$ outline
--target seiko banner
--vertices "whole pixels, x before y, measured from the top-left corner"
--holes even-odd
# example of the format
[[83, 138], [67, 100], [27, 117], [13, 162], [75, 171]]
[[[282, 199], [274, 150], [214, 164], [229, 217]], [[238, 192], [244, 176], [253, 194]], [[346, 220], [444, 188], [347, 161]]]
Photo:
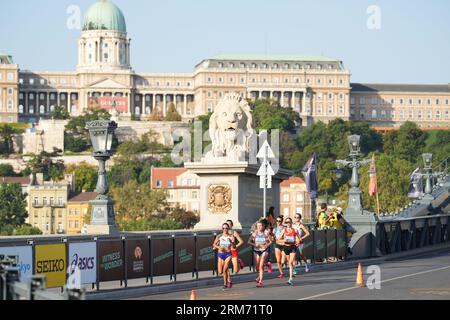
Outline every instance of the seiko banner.
[[35, 274], [40, 275], [46, 275], [46, 285], [48, 288], [63, 287], [66, 283], [66, 244], [52, 244], [50, 245], [35, 245]]
[[69, 258], [67, 271], [68, 277], [76, 277], [75, 281], [81, 285], [95, 283], [96, 281], [97, 250], [95, 242], [89, 242], [85, 243], [69, 243]]
[[13, 256], [18, 256], [18, 265], [17, 265], [20, 269], [20, 281], [25, 282], [29, 276], [31, 276], [33, 271], [32, 268], [32, 246], [21, 246], [19, 247], [0, 247], [0, 255]]

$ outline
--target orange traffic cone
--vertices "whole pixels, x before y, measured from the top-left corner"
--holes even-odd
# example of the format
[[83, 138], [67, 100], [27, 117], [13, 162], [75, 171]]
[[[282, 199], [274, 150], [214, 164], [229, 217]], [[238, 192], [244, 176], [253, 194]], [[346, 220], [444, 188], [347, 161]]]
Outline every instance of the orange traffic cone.
[[197, 291], [193, 290], [191, 292], [190, 300], [196, 300], [196, 292]]
[[363, 287], [364, 283], [363, 285], [363, 276], [362, 267], [361, 263], [359, 263], [358, 268], [356, 284], [357, 285], [361, 287]]

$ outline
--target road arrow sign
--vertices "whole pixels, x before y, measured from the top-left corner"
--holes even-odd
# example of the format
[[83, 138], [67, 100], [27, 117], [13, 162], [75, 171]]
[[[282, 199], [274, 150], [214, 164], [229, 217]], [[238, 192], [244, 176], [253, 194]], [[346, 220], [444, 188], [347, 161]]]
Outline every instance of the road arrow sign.
[[261, 166], [258, 172], [257, 171], [257, 176], [263, 176], [267, 175], [270, 176], [274, 176], [275, 174], [273, 169], [270, 164], [266, 161], [264, 161]]
[[271, 159], [276, 158], [273, 151], [270, 146], [267, 140], [263, 143], [263, 144], [259, 151], [257, 155], [257, 158], [263, 158], [261, 159], [267, 158]]

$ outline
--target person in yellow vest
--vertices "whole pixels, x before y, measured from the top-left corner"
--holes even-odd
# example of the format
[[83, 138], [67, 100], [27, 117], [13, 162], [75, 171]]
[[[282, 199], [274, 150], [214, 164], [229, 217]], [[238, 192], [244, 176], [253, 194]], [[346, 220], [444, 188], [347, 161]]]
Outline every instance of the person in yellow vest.
[[327, 213], [327, 205], [326, 203], [322, 203], [321, 206], [321, 210], [318, 214], [317, 222], [316, 227], [317, 225], [317, 229], [323, 229], [327, 227], [328, 214]]

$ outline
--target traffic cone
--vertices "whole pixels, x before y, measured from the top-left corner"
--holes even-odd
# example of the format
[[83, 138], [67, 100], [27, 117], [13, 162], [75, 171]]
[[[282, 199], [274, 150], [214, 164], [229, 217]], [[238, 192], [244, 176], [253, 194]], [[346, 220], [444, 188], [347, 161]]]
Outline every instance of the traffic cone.
[[196, 290], [192, 290], [191, 293], [190, 300], [196, 300]]
[[359, 262], [358, 269], [356, 284], [358, 286], [363, 287], [363, 275], [361, 262], [360, 264]]

